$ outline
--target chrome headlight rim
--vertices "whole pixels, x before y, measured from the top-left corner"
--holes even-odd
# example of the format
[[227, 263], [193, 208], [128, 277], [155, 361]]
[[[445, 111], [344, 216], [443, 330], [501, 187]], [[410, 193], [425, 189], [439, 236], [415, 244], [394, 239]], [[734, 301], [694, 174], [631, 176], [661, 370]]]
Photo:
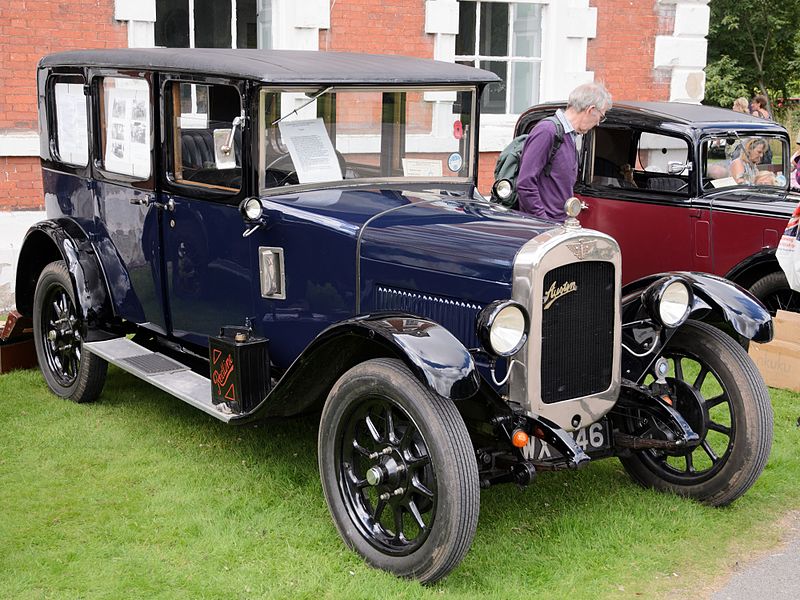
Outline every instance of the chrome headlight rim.
[[652, 284], [645, 293], [645, 305], [650, 316], [663, 327], [671, 329], [679, 327], [686, 322], [691, 312], [694, 301], [693, 289], [687, 280], [679, 276], [667, 276]]
[[260, 220], [263, 215], [263, 206], [259, 198], [253, 197], [243, 199], [239, 206], [240, 213], [245, 221], [250, 222], [256, 222]]
[[512, 195], [514, 188], [513, 184], [510, 179], [505, 178], [494, 181], [491, 192], [492, 197], [498, 199], [496, 200], [504, 201], [508, 200]]
[[[530, 318], [528, 312], [522, 304], [512, 300], [496, 300], [483, 308], [479, 313], [476, 322], [477, 334], [483, 348], [489, 355], [497, 357], [508, 357], [517, 354], [524, 346], [528, 339], [528, 333], [530, 329]], [[522, 323], [518, 333], [519, 337], [513, 345], [506, 349], [498, 349], [492, 343], [492, 331], [498, 326], [499, 320], [503, 315], [505, 310], [508, 317], [508, 311], [516, 312]]]

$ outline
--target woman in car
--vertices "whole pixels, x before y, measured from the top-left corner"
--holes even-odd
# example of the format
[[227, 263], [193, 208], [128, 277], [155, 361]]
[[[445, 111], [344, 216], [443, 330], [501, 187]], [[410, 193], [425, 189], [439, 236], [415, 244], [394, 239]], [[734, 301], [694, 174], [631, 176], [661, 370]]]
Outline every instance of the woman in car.
[[743, 145], [743, 150], [738, 158], [734, 159], [731, 163], [730, 168], [730, 175], [739, 183], [750, 185], [761, 184], [769, 184], [768, 178], [775, 178], [769, 171], [759, 171], [757, 166], [761, 161], [767, 149], [767, 142], [762, 138], [748, 138]]

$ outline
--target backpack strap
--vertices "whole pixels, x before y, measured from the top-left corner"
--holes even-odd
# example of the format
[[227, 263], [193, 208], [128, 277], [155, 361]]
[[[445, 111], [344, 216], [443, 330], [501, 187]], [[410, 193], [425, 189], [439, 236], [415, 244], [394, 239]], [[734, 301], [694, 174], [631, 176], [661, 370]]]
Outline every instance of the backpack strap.
[[565, 130], [560, 120], [554, 115], [544, 119], [542, 119], [553, 123], [555, 127], [555, 135], [548, 158], [543, 170], [543, 174], [549, 177], [552, 169], [552, 164], [555, 156], [564, 140]]

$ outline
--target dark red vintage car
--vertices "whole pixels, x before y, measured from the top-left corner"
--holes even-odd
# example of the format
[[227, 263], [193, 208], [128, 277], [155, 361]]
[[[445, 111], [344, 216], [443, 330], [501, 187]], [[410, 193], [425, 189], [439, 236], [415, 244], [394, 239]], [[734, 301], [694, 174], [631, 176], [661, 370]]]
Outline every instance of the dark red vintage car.
[[[773, 312], [778, 308], [800, 311], [800, 294], [792, 292], [775, 258], [775, 247], [800, 196], [788, 190], [790, 140], [786, 130], [777, 123], [720, 108], [669, 102], [618, 102], [607, 113], [607, 120], [583, 138], [580, 148], [580, 171], [574, 192], [586, 205], [579, 218], [583, 226], [613, 235], [623, 250], [623, 284], [651, 273], [673, 270], [703, 271], [721, 275], [752, 291]], [[518, 119], [515, 135], [527, 134], [541, 118], [552, 114], [561, 105], [549, 104], [532, 107]], [[734, 178], [744, 148], [760, 147], [763, 153], [755, 169], [750, 166], [750, 177]]]

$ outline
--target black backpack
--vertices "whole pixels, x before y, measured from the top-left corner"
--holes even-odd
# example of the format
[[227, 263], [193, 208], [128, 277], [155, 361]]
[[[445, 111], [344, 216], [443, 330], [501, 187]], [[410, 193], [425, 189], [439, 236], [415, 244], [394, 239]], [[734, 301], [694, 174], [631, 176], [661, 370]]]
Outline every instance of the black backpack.
[[[494, 180], [507, 179], [512, 183], [512, 191], [509, 197], [505, 199], [501, 199], [492, 194], [493, 201], [504, 206], [516, 209], [518, 205], [516, 186], [522, 152], [525, 141], [529, 134], [523, 134], [515, 138], [503, 149], [498, 158], [494, 171]], [[560, 120], [555, 115], [542, 119], [552, 122], [555, 127], [555, 134], [548, 158], [543, 170], [544, 176], [549, 176], [552, 168], [552, 162], [563, 141], [565, 130]]]

